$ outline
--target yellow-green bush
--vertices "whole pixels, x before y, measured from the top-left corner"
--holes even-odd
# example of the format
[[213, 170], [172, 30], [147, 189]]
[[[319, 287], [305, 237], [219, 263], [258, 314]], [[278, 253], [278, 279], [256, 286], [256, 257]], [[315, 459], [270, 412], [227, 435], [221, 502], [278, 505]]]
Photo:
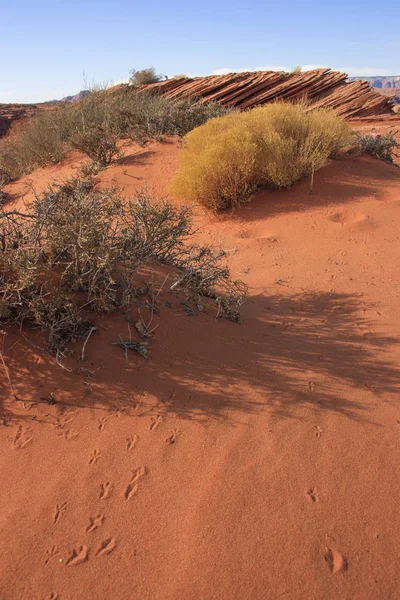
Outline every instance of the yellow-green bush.
[[348, 124], [332, 111], [324, 109], [311, 110], [306, 104], [273, 103], [247, 112], [232, 114], [212, 120], [188, 133], [184, 139], [184, 148], [180, 167], [172, 183], [171, 191], [175, 196], [198, 202], [213, 210], [223, 210], [248, 200], [259, 185], [275, 188], [287, 188], [298, 180], [323, 166], [329, 158], [350, 142], [352, 134]]

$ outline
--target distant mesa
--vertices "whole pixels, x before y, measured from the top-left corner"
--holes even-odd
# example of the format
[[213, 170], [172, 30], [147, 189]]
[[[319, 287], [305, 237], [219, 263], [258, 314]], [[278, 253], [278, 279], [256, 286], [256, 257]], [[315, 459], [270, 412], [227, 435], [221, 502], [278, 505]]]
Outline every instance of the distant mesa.
[[71, 103], [78, 102], [82, 100], [89, 95], [90, 95], [91, 91], [89, 90], [83, 90], [78, 93], [74, 95], [68, 96], [62, 98], [61, 102], [66, 102]]
[[400, 105], [400, 76], [374, 76], [376, 77], [354, 78], [356, 77], [349, 78], [350, 81], [354, 81], [358, 80], [363, 81], [368, 83], [378, 92], [382, 95], [387, 97], [391, 99], [391, 101], [397, 105]]
[[400, 89], [400, 75], [398, 76], [386, 76], [360, 77], [353, 77], [349, 78], [349, 81], [354, 81], [359, 80], [368, 82], [373, 88], [384, 89]]

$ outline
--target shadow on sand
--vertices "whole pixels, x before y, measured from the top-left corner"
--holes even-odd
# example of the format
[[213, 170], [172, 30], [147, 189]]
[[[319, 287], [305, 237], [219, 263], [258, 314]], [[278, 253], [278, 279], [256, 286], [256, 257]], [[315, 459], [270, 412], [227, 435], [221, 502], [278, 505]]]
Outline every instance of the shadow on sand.
[[[161, 409], [175, 414], [183, 419], [240, 421], [245, 413], [268, 413], [281, 417], [304, 418], [305, 411], [330, 412], [355, 420], [371, 422], [368, 411], [385, 395], [385, 402], [400, 391], [400, 370], [389, 356], [398, 339], [373, 333], [375, 323], [364, 315], [367, 308], [364, 298], [348, 294], [326, 293], [303, 293], [289, 296], [251, 297], [244, 308], [244, 323], [240, 325], [224, 322], [215, 322], [210, 315], [186, 316], [176, 295], [169, 307], [163, 307], [155, 321], [159, 326], [147, 361], [132, 352], [127, 364], [123, 351], [110, 343], [121, 335], [126, 336], [126, 321], [121, 313], [109, 316], [105, 330], [99, 326], [99, 333], [92, 337], [87, 347], [88, 360], [82, 364], [75, 358], [65, 359], [64, 369], [31, 345], [32, 334], [27, 332], [28, 338], [21, 338], [19, 332], [12, 332], [5, 344], [5, 356], [13, 383], [20, 401], [10, 400], [10, 390], [5, 376], [1, 378], [0, 392], [4, 403], [0, 411], [8, 420], [25, 418], [20, 411], [12, 410], [25, 399], [35, 403], [53, 392], [60, 395], [59, 408], [73, 407], [114, 411], [122, 407], [129, 411], [140, 400], [142, 414], [153, 414]], [[81, 344], [74, 344], [75, 356], [81, 356]], [[365, 401], [359, 401], [360, 393], [354, 394], [355, 389], [365, 392]], [[37, 331], [34, 340], [37, 345]]]

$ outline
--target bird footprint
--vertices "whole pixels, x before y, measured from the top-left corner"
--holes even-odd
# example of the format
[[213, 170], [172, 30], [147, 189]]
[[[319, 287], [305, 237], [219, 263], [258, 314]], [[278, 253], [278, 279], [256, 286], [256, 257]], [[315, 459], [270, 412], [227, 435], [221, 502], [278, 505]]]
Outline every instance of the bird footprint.
[[102, 542], [102, 543], [96, 552], [96, 556], [100, 556], [105, 554], [109, 554], [114, 550], [116, 543], [115, 538], [111, 537]]
[[100, 483], [100, 493], [99, 498], [100, 500], [108, 498], [112, 488], [112, 484], [110, 482]]
[[78, 549], [73, 549], [71, 553], [71, 555], [66, 562], [66, 566], [75, 566], [81, 564], [87, 560], [88, 559], [89, 551], [87, 547], [88, 546], [83, 545], [83, 546], [78, 547]]
[[342, 553], [335, 549], [326, 548], [326, 552], [325, 553], [324, 558], [330, 569], [333, 575], [340, 572], [344, 572], [347, 568], [348, 564], [347, 560]]
[[177, 440], [177, 438], [180, 432], [179, 429], [175, 428], [174, 428], [169, 436], [166, 440], [166, 442], [170, 444], [174, 444]]
[[46, 550], [45, 559], [44, 563], [43, 564], [44, 568], [50, 561], [50, 560], [58, 555], [59, 555], [59, 551], [56, 545], [54, 545], [50, 550]]
[[103, 523], [105, 518], [104, 515], [100, 514], [95, 517], [90, 517], [89, 521], [90, 521], [88, 526], [86, 528], [86, 533], [90, 533], [101, 526]]
[[68, 507], [68, 503], [66, 502], [65, 502], [59, 505], [57, 503], [54, 515], [54, 519], [53, 521], [55, 525], [59, 520], [64, 512], [66, 511]]
[[314, 503], [319, 502], [319, 494], [316, 488], [310, 488], [307, 492], [307, 494], [310, 500]]
[[152, 431], [159, 426], [162, 421], [162, 419], [161, 415], [157, 415], [157, 416], [151, 418], [150, 429], [150, 431]]
[[89, 462], [89, 466], [90, 465], [94, 464], [98, 460], [101, 455], [101, 453], [99, 450], [95, 449], [90, 456]]
[[137, 468], [132, 471], [132, 476], [125, 490], [124, 494], [125, 500], [128, 500], [135, 495], [138, 489], [138, 485], [139, 481], [146, 473], [146, 468], [142, 466]]
[[127, 440], [127, 450], [129, 450], [133, 448], [136, 444], [138, 440], [138, 436], [135, 434], [133, 435], [128, 437]]

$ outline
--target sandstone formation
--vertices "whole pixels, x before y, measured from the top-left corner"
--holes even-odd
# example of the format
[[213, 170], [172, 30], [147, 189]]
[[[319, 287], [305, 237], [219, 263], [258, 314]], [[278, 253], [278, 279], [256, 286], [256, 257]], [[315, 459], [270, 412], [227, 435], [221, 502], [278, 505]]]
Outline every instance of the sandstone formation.
[[[255, 72], [233, 73], [225, 75], [189, 78], [181, 77], [143, 86], [138, 90], [160, 94], [172, 99], [189, 98], [200, 98], [205, 101], [217, 101], [224, 105], [235, 106], [243, 109], [250, 108], [277, 100], [293, 100], [305, 98], [315, 106], [331, 108], [344, 117], [349, 118], [389, 114], [393, 112], [391, 99], [383, 96], [373, 89], [368, 82], [358, 80], [349, 82], [346, 74], [325, 69], [319, 69], [302, 73], [268, 72]], [[133, 87], [127, 84], [118, 88], [129, 92]]]

